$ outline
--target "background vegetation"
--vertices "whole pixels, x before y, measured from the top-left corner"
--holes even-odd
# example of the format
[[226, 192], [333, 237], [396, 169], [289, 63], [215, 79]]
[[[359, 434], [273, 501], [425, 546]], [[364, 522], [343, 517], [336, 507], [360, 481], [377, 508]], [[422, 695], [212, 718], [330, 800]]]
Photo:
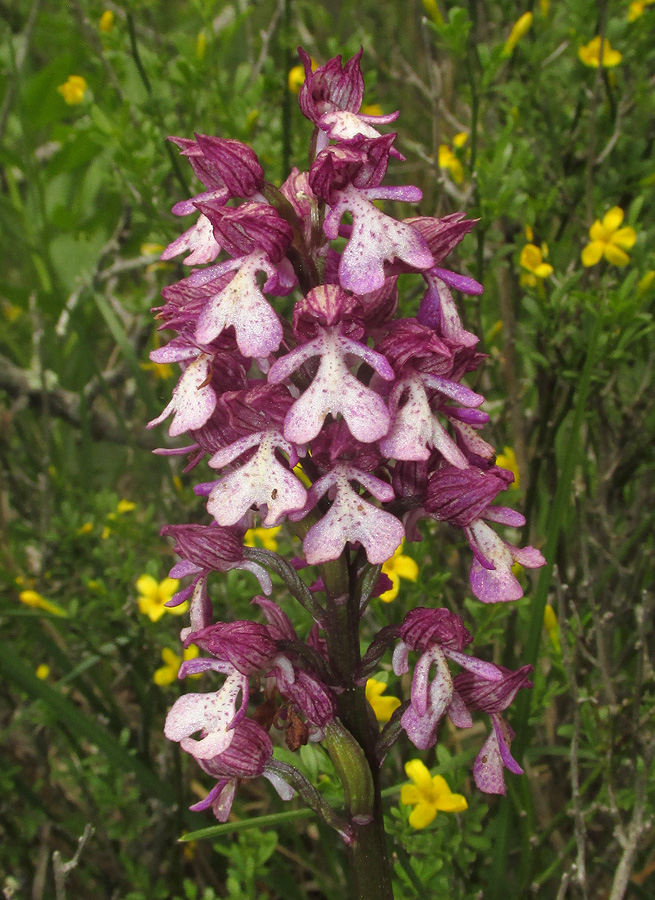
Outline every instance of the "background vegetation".
[[[481, 220], [451, 265], [485, 283], [484, 297], [464, 299], [465, 317], [489, 357], [481, 379], [492, 420], [488, 438], [516, 462], [521, 480], [510, 499], [529, 520], [520, 540], [538, 545], [549, 559], [518, 604], [489, 608], [471, 600], [467, 577], [470, 553], [453, 532], [436, 528], [405, 550], [420, 566], [418, 582], [403, 581], [397, 600], [371, 608], [371, 627], [397, 620], [414, 604], [446, 605], [463, 616], [476, 636], [475, 650], [509, 666], [536, 662], [535, 688], [514, 709], [515, 747], [527, 770], [524, 778], [511, 777], [507, 799], [478, 794], [469, 773], [482, 733], [458, 742], [445, 730], [436, 753], [421, 756], [468, 800], [469, 810], [414, 832], [399, 798], [404, 762], [418, 754], [402, 741], [386, 764], [388, 824], [400, 898], [651, 898], [655, 889], [653, 546], [655, 511], [655, 339], [655, 5], [648, 1], [348, 0], [323, 4], [301, 0], [143, 0], [136, 2], [18, 0], [0, 3], [0, 136], [0, 456], [0, 882], [6, 898], [118, 898], [122, 900], [332, 898], [343, 895], [343, 853], [331, 833], [257, 781], [241, 788], [233, 821], [205, 840], [177, 844], [180, 834], [212, 824], [207, 816], [185, 811], [207, 788], [205, 776], [161, 735], [164, 715], [181, 689], [160, 674], [182, 620], [167, 614], [155, 624], [139, 609], [136, 581], [145, 573], [161, 582], [174, 559], [158, 535], [161, 524], [205, 517], [180, 463], [149, 454], [167, 435], [143, 427], [166, 403], [176, 375], [147, 361], [157, 339], [150, 307], [181, 271], [157, 258], [181, 228], [169, 207], [194, 192], [191, 172], [164, 137], [202, 132], [237, 138], [253, 145], [271, 180], [280, 183], [292, 162], [305, 167], [310, 125], [301, 117], [287, 79], [301, 43], [319, 63], [341, 51], [347, 59], [363, 44], [368, 103], [401, 110], [398, 144], [409, 160], [398, 177], [423, 189], [422, 215], [461, 211]], [[616, 206], [625, 212], [627, 264], [612, 221], [601, 234], [600, 262], [582, 265], [591, 225]], [[227, 618], [239, 615], [250, 597], [247, 576], [230, 574], [215, 598]], [[336, 790], [326, 756], [304, 748], [300, 766], [324, 791]], [[406, 697], [409, 685], [390, 676], [388, 693]], [[591, 41], [601, 34], [607, 46], [602, 66]]]

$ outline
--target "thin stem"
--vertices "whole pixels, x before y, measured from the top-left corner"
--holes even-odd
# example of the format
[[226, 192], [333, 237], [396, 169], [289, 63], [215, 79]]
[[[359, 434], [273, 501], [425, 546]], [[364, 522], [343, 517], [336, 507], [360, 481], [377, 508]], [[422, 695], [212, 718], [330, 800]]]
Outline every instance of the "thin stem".
[[373, 806], [370, 820], [366, 822], [351, 821], [354, 839], [349, 848], [351, 875], [351, 900], [393, 900], [392, 880], [385, 833], [379, 777], [379, 767], [375, 754], [375, 743], [377, 735], [371, 725], [364, 688], [355, 684], [355, 676], [361, 662], [359, 643], [359, 624], [360, 620], [359, 601], [356, 578], [349, 579], [348, 549], [339, 560], [322, 566], [322, 574], [328, 598], [328, 607], [332, 622], [327, 634], [328, 649], [331, 667], [337, 673], [345, 689], [339, 697], [339, 717], [345, 727], [360, 745], [365, 758], [352, 757], [353, 764], [369, 766], [373, 789]]

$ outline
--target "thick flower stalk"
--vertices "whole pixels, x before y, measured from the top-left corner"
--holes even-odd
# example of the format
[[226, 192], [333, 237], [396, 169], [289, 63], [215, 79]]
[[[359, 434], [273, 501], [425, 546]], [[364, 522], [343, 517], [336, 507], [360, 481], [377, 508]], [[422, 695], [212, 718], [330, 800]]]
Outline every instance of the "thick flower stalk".
[[[294, 169], [280, 189], [269, 183], [253, 151], [236, 141], [216, 137], [172, 138], [202, 184], [202, 192], [175, 205], [174, 214], [196, 219], [163, 253], [164, 260], [179, 256], [193, 268], [185, 279], [164, 289], [157, 319], [174, 337], [150, 355], [156, 363], [178, 363], [182, 373], [169, 404], [151, 426], [170, 418], [169, 436], [190, 435], [187, 446], [158, 452], [189, 455], [188, 470], [206, 461], [210, 478], [195, 488], [206, 504], [206, 523], [167, 526], [180, 559], [169, 578], [190, 580], [166, 605], [176, 608], [188, 601], [190, 619], [181, 640], [202, 653], [181, 663], [178, 677], [205, 675], [206, 689], [180, 697], [169, 712], [164, 730], [216, 783], [195, 809], [211, 808], [221, 822], [228, 818], [239, 780], [265, 776], [285, 800], [297, 793], [341, 834], [353, 857], [353, 897], [392, 898], [379, 788], [379, 770], [386, 753], [403, 732], [419, 750], [435, 745], [444, 716], [457, 728], [469, 728], [478, 712], [488, 713], [493, 727], [473, 771], [481, 791], [504, 792], [504, 770], [521, 771], [510, 752], [511, 730], [501, 715], [519, 688], [529, 685], [526, 666], [514, 674], [465, 652], [472, 639], [460, 617], [445, 609], [413, 609], [399, 627], [385, 627], [360, 656], [360, 621], [371, 598], [388, 595], [395, 585], [380, 567], [393, 571], [403, 543], [419, 539], [417, 523], [425, 517], [462, 529], [471, 547], [471, 590], [484, 603], [512, 601], [523, 595], [512, 564], [534, 567], [544, 564], [538, 549], [513, 547], [494, 527], [522, 525], [521, 515], [494, 502], [514, 477], [496, 464], [494, 450], [479, 434], [488, 419], [482, 396], [464, 382], [484, 359], [460, 317], [453, 292], [480, 295], [481, 284], [443, 267], [443, 260], [476, 224], [459, 213], [440, 218], [411, 215], [400, 221], [381, 211], [378, 200], [417, 204], [422, 194], [415, 186], [383, 186], [390, 159], [403, 160], [392, 134], [378, 131], [398, 117], [362, 115], [361, 53], [343, 65], [340, 56], [313, 70], [311, 59], [300, 50], [306, 78], [299, 92], [300, 109], [314, 126], [307, 172]], [[343, 783], [344, 809], [332, 809], [297, 769], [276, 759], [274, 748], [284, 742], [293, 752], [309, 741], [323, 742]], [[253, 582], [253, 621], [222, 622], [210, 599], [211, 580], [232, 569], [244, 570]], [[395, 674], [409, 672], [411, 654], [416, 654], [410, 698], [379, 698], [384, 687], [372, 677], [384, 654], [392, 651]], [[413, 317], [397, 317], [399, 291], [407, 274], [423, 278], [426, 287]], [[285, 531], [302, 539], [302, 556], [287, 560], [275, 550]], [[283, 608], [294, 597], [306, 611], [306, 627], [298, 634]], [[427, 783], [430, 814], [448, 807], [441, 789]], [[253, 547], [254, 529], [275, 529], [276, 542]], [[285, 589], [273, 595], [272, 571], [282, 579]]]

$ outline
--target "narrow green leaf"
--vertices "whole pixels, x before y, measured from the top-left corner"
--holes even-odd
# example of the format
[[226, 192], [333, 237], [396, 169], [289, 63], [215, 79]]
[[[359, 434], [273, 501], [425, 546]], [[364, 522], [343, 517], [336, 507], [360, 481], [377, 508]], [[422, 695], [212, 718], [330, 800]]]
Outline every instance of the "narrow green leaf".
[[314, 817], [314, 811], [308, 808], [304, 808], [296, 810], [291, 810], [280, 813], [255, 817], [208, 827], [184, 834], [177, 841], [186, 842], [216, 837], [221, 835], [244, 831], [254, 828], [260, 828], [272, 826], [285, 822]]

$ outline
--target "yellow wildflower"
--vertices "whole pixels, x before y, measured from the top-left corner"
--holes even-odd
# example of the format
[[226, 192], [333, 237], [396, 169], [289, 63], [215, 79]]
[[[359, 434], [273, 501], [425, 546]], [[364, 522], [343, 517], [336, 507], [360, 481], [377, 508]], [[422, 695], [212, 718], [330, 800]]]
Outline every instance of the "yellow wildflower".
[[646, 7], [655, 3], [655, 0], [635, 0], [630, 4], [627, 15], [627, 21], [632, 22], [642, 16], [645, 11]]
[[[288, 76], [288, 88], [291, 93], [298, 94], [305, 80], [305, 73], [303, 65], [297, 65], [290, 70]], [[318, 68], [318, 63], [311, 57], [311, 70], [314, 71]]]
[[550, 277], [554, 271], [551, 265], [544, 262], [544, 257], [548, 256], [548, 249], [546, 244], [542, 244], [541, 248], [532, 243], [528, 243], [522, 249], [520, 256], [520, 264], [522, 268], [526, 270], [521, 276], [520, 281], [522, 285], [533, 287], [537, 287], [542, 283], [544, 279]]
[[518, 489], [520, 486], [520, 476], [516, 456], [513, 448], [506, 446], [503, 449], [503, 453], [498, 455], [496, 459], [496, 464], [502, 468], [511, 471], [514, 476], [514, 481], [511, 487]]
[[635, 230], [629, 226], [620, 228], [624, 218], [624, 211], [618, 207], [613, 207], [605, 215], [602, 221], [596, 220], [589, 230], [591, 241], [583, 250], [581, 255], [583, 266], [588, 267], [598, 264], [603, 256], [609, 263], [619, 266], [624, 266], [630, 261], [626, 251], [634, 246], [637, 236]]
[[117, 513], [122, 514], [132, 511], [136, 508], [136, 503], [133, 502], [126, 499], [121, 499], [117, 505]]
[[559, 652], [561, 649], [559, 634], [559, 627], [556, 615], [553, 608], [550, 604], [546, 604], [544, 612], [544, 626], [548, 633], [554, 648]]
[[19, 600], [24, 604], [31, 607], [40, 609], [60, 617], [67, 617], [67, 612], [60, 606], [48, 600], [34, 590], [25, 590], [19, 593]]
[[278, 544], [275, 538], [282, 526], [267, 528], [262, 527], [249, 529], [244, 536], [244, 546], [253, 547], [260, 545], [264, 548], [271, 551], [276, 552], [278, 548]]
[[149, 617], [155, 623], [167, 612], [176, 615], [182, 615], [188, 609], [188, 601], [172, 608], [165, 606], [178, 589], [179, 583], [177, 579], [166, 578], [158, 583], [155, 578], [145, 573], [135, 582], [139, 594], [138, 599], [138, 604], [140, 612]]
[[50, 673], [50, 667], [46, 664], [40, 664], [37, 668], [35, 672], [36, 677], [41, 680], [45, 680], [49, 677]]
[[448, 170], [456, 183], [461, 184], [464, 179], [464, 173], [462, 165], [460, 161], [447, 144], [441, 144], [438, 149], [438, 164], [440, 168]]
[[84, 101], [84, 96], [88, 86], [86, 81], [82, 76], [74, 75], [70, 75], [66, 82], [58, 86], [57, 90], [63, 97], [65, 102], [69, 105], [75, 105], [80, 104]]
[[397, 549], [392, 557], [383, 564], [382, 568], [382, 572], [388, 576], [392, 582], [393, 587], [380, 595], [380, 599], [384, 602], [390, 602], [394, 600], [398, 594], [400, 582], [401, 578], [415, 582], [418, 577], [419, 571], [417, 563], [410, 557], [403, 554], [404, 540]]
[[514, 24], [502, 50], [502, 56], [507, 57], [511, 56], [517, 44], [527, 33], [531, 27], [533, 20], [533, 14], [530, 12], [526, 12]]
[[93, 530], [93, 522], [86, 522], [76, 530], [78, 535], [83, 535], [91, 533]]
[[444, 23], [444, 18], [437, 4], [436, 0], [422, 0], [424, 8], [435, 24], [439, 25]]
[[405, 772], [413, 783], [402, 786], [400, 798], [402, 804], [415, 806], [409, 817], [409, 824], [416, 829], [421, 829], [427, 826], [434, 820], [438, 811], [449, 812], [460, 812], [466, 810], [468, 806], [466, 799], [463, 795], [452, 793], [445, 779], [440, 775], [432, 776], [422, 761], [414, 758], [405, 764]]
[[[176, 680], [180, 666], [183, 660], [185, 661], [196, 658], [199, 653], [198, 646], [192, 645], [184, 649], [183, 658], [178, 656], [171, 650], [167, 648], [162, 649], [161, 654], [164, 665], [155, 671], [153, 677], [154, 683], [161, 687], [168, 686]], [[196, 678], [201, 676], [197, 675], [189, 676]]]
[[101, 533], [101, 539], [106, 541], [111, 534], [112, 533], [110, 527], [105, 525]]
[[106, 9], [102, 14], [99, 21], [99, 30], [104, 33], [108, 33], [112, 30], [114, 23], [115, 16], [112, 10]]
[[[578, 55], [581, 62], [585, 65], [592, 68], [598, 68], [601, 64], [600, 54], [601, 42], [601, 36], [596, 36], [586, 45], [579, 48]], [[602, 42], [603, 46], [602, 53], [602, 67], [608, 68], [616, 66], [621, 62], [622, 54], [616, 50], [612, 50], [606, 37]]]
[[638, 283], [637, 288], [637, 293], [639, 298], [648, 292], [655, 282], [655, 270], [648, 270]]
[[359, 112], [364, 115], [371, 116], [380, 116], [384, 115], [382, 108], [379, 104], [370, 104], [362, 106]]
[[401, 701], [395, 697], [389, 696], [383, 697], [381, 696], [385, 691], [388, 685], [371, 677], [366, 683], [366, 698], [373, 710], [379, 723], [387, 723], [395, 710], [401, 705]]
[[207, 42], [207, 37], [204, 31], [202, 30], [197, 34], [196, 45], [196, 57], [199, 61], [203, 60], [206, 52]]
[[520, 264], [526, 271], [521, 273], [521, 283], [530, 287], [537, 287], [543, 282], [544, 278], [549, 278], [553, 273], [553, 267], [548, 263], [544, 262], [544, 257], [548, 256], [548, 247], [545, 243], [539, 247], [535, 244], [526, 244], [521, 251], [521, 255], [519, 259]]
[[465, 132], [460, 132], [453, 136], [453, 144], [456, 148], [460, 149], [465, 146], [468, 140], [469, 135]]

